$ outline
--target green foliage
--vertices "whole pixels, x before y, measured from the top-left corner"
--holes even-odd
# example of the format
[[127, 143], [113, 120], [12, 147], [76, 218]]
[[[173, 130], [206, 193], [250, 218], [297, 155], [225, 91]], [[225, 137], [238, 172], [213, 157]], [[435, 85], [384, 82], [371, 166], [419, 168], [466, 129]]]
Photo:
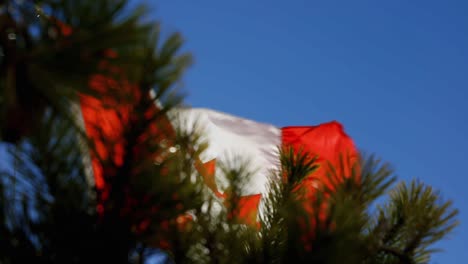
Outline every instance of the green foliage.
[[459, 212], [452, 208], [452, 201], [442, 201], [439, 194], [430, 187], [418, 181], [413, 181], [409, 184], [401, 183], [393, 189], [390, 195], [390, 200], [382, 207], [378, 209], [378, 219], [372, 230], [372, 235], [379, 238], [377, 242], [380, 248], [377, 253], [380, 255], [384, 253], [393, 257], [384, 258], [386, 263], [428, 263], [430, 259], [430, 254], [438, 250], [430, 247], [431, 245], [443, 238], [457, 226], [456, 216]]
[[[242, 187], [251, 174], [239, 161], [217, 165], [228, 183], [226, 202], [218, 198], [205, 186], [194, 165], [207, 144], [201, 141], [202, 133], [187, 133], [180, 127], [168, 128], [164, 117], [183, 101], [176, 88], [191, 60], [191, 55], [179, 52], [184, 41], [177, 32], [164, 40], [160, 39], [159, 25], [154, 22], [143, 22], [144, 5], [129, 11], [126, 0], [44, 0], [40, 1], [8, 1], [2, 4], [0, 16], [0, 45], [5, 56], [1, 58], [0, 92], [2, 140], [16, 144], [5, 144], [10, 154], [4, 155], [6, 167], [0, 168], [0, 263], [141, 263], [154, 252], [165, 251], [167, 262], [189, 263], [428, 263], [435, 243], [446, 237], [457, 226], [457, 212], [450, 201], [442, 201], [439, 193], [419, 181], [394, 185], [396, 178], [389, 166], [372, 156], [363, 158], [351, 175], [344, 175], [338, 167], [328, 175], [331, 185], [308, 186], [307, 177], [318, 170], [317, 159], [302, 151], [296, 153], [291, 149], [281, 150], [281, 170], [271, 174], [268, 193], [263, 197], [258, 227], [241, 224], [231, 214], [239, 206]], [[131, 118], [119, 117], [122, 133], [122, 162], [99, 154], [94, 142], [87, 137], [77, 113], [76, 104], [81, 93], [103, 99], [89, 85], [90, 77], [99, 74], [115, 82], [104, 95], [118, 102], [132, 104]], [[90, 170], [90, 153], [99, 160], [108, 189], [96, 189]], [[101, 131], [100, 139], [110, 151], [116, 144]], [[130, 84], [141, 95], [152, 93], [152, 97], [136, 95], [128, 89]], [[313, 196], [302, 191], [304, 187], [314, 188]], [[150, 111], [157, 103], [159, 111]]]
[[[129, 10], [126, 1], [104, 0], [100, 1], [88, 0], [44, 0], [42, 1], [4, 1], [0, 6], [0, 48], [3, 54], [0, 63], [2, 81], [0, 85], [1, 125], [1, 137], [7, 142], [17, 142], [34, 131], [46, 108], [51, 106], [55, 111], [66, 112], [71, 102], [76, 102], [78, 93], [94, 94], [88, 85], [90, 75], [104, 72], [108, 74], [103, 64], [116, 66], [124, 72], [128, 81], [146, 82], [146, 86], [157, 83], [163, 92], [177, 80], [191, 59], [189, 55], [175, 55], [182, 43], [179, 34], [174, 34], [161, 45], [156, 38], [147, 36], [157, 35], [158, 24], [152, 21], [142, 22], [146, 11], [145, 5]], [[155, 49], [159, 43], [161, 48]], [[17, 120], [25, 121], [19, 124]]]
[[[283, 171], [271, 176], [270, 191], [264, 202], [260, 229], [240, 225], [227, 219], [225, 211], [213, 213], [210, 209], [219, 205], [215, 198], [207, 199], [204, 206], [209, 209], [197, 211], [195, 221], [186, 244], [181, 245], [180, 251], [176, 249], [170, 254], [175, 263], [285, 263], [294, 261], [296, 263], [429, 263], [431, 253], [435, 251], [431, 246], [448, 235], [457, 224], [456, 217], [458, 212], [451, 207], [451, 202], [442, 202], [438, 194], [433, 192], [429, 187], [414, 181], [409, 188], [403, 183], [393, 186], [396, 179], [388, 164], [383, 164], [373, 156], [362, 159], [360, 175], [353, 175], [344, 181], [335, 185], [333, 193], [328, 188], [318, 189], [315, 195], [316, 199], [311, 201], [312, 213], [304, 210], [304, 202], [294, 187], [301, 183], [306, 175], [296, 177], [296, 182], [282, 180], [286, 171], [297, 176], [299, 171], [313, 172], [316, 167], [315, 163], [303, 163], [296, 169], [294, 161], [307, 161], [308, 154], [300, 152], [296, 154], [287, 151], [282, 153]], [[229, 178], [237, 174], [237, 180], [229, 182], [239, 187], [242, 183], [239, 178], [245, 178], [246, 172], [241, 170], [237, 171], [229, 170], [224, 173], [234, 173]], [[371, 206], [383, 200], [384, 196], [389, 197], [383, 206]], [[183, 252], [186, 254], [177, 254], [173, 252]]]

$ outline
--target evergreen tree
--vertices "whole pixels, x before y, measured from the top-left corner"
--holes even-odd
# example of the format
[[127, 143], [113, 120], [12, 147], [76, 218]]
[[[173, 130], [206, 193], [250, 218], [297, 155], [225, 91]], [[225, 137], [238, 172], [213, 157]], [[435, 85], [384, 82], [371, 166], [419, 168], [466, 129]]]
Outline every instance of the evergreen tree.
[[[450, 201], [442, 201], [439, 193], [420, 181], [395, 184], [396, 179], [389, 165], [372, 156], [364, 157], [348, 176], [338, 169], [328, 175], [330, 184], [317, 189], [310, 200], [301, 190], [304, 180], [316, 170], [317, 162], [310, 154], [281, 149], [281, 170], [271, 177], [270, 189], [258, 226], [241, 224], [233, 215], [239, 204], [238, 192], [250, 172], [243, 167], [220, 164], [226, 177], [230, 182], [227, 202], [222, 202], [212, 194], [196, 167], [197, 158], [207, 145], [199, 139], [203, 132], [188, 133], [177, 127], [168, 126], [167, 113], [181, 102], [181, 96], [175, 91], [184, 71], [191, 62], [191, 56], [180, 52], [182, 41], [180, 34], [174, 33], [162, 42], [158, 24], [145, 18], [145, 5], [130, 9], [126, 0], [53, 0], [31, 1], [2, 1], [0, 17], [1, 77], [0, 81], [1, 139], [9, 154], [2, 154], [0, 189], [0, 263], [143, 263], [149, 256], [163, 252], [168, 263], [362, 263], [429, 263], [434, 243], [446, 237], [455, 228], [457, 211]], [[118, 144], [98, 123], [91, 138], [76, 113], [78, 104], [86, 99], [99, 101], [115, 114], [118, 125]], [[99, 161], [105, 188], [97, 188], [90, 171], [90, 157]]]

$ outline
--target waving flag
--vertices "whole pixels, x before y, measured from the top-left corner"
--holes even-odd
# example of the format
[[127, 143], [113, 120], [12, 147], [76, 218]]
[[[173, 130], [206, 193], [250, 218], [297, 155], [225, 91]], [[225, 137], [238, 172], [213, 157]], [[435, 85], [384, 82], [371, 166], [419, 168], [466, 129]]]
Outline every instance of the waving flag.
[[[231, 216], [246, 224], [255, 225], [257, 220], [258, 210], [264, 194], [268, 192], [268, 183], [280, 168], [279, 147], [291, 147], [296, 151], [302, 150], [318, 157], [317, 162], [320, 167], [303, 182], [311, 192], [321, 184], [330, 185], [326, 175], [334, 168], [340, 168], [345, 176], [351, 176], [351, 167], [359, 156], [352, 140], [345, 132], [341, 124], [335, 121], [314, 126], [291, 126], [281, 128], [208, 109], [194, 108], [179, 108], [172, 113], [182, 120], [183, 129], [190, 131], [196, 124], [202, 128], [204, 138], [209, 144], [207, 149], [196, 162], [195, 167], [203, 177], [207, 187], [212, 190], [214, 195], [222, 199], [226, 198], [224, 191], [229, 187], [217, 164], [221, 163], [235, 166], [242, 163], [247, 165], [247, 169], [251, 173], [241, 190], [238, 208], [233, 208]], [[105, 176], [116, 172], [107, 171], [100, 161], [98, 156], [113, 160], [114, 164], [122, 164], [123, 154], [123, 134], [122, 119], [127, 120], [131, 117], [133, 104], [127, 103], [113, 102], [105, 97], [101, 101], [87, 96], [82, 96], [81, 101], [82, 115], [87, 134], [94, 141], [98, 155], [92, 156], [92, 166], [96, 186], [106, 196]], [[170, 117], [159, 119], [159, 125], [170, 129], [160, 130], [156, 125], [149, 136], [161, 139], [173, 137], [174, 133]], [[95, 76], [89, 85], [99, 90], [110, 85], [109, 80], [101, 76]], [[110, 148], [102, 143], [103, 137], [114, 142]], [[141, 101], [142, 96], [136, 92], [135, 98]], [[131, 85], [126, 85], [131, 94], [134, 89]], [[158, 107], [154, 105], [153, 112], [159, 111]], [[235, 157], [240, 157], [236, 165]], [[138, 153], [145, 153], [142, 149]], [[113, 103], [113, 107], [107, 107]], [[344, 154], [346, 158], [342, 159]]]

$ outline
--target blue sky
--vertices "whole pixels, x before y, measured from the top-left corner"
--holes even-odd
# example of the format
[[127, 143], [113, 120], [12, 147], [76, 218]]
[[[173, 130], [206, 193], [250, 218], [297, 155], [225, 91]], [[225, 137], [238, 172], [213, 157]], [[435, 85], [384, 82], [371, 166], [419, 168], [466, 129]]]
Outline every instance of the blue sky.
[[468, 259], [468, 252], [463, 244], [468, 236], [467, 170], [468, 134], [468, 18], [468, 0], [454, 1], [297, 1], [250, 0], [224, 1], [161, 0], [154, 3], [154, 16], [161, 19], [164, 31], [181, 31], [186, 40], [185, 49], [194, 53], [195, 63], [184, 79], [188, 103], [194, 106], [210, 108], [247, 118], [280, 126], [295, 125], [312, 125], [331, 120], [340, 121], [362, 150], [374, 153], [393, 164], [401, 180], [418, 178], [440, 190], [445, 198], [453, 199], [460, 210], [461, 225], [450, 239], [439, 244], [446, 252], [434, 255], [432, 263], [458, 263], [462, 259]]

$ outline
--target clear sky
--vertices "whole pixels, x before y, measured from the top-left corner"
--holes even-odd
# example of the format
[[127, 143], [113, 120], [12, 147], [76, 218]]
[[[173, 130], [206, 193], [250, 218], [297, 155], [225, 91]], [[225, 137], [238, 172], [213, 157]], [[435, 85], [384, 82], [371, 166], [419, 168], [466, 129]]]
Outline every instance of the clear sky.
[[453, 199], [460, 210], [461, 225], [450, 239], [439, 244], [446, 252], [434, 255], [432, 263], [457, 263], [468, 258], [468, 247], [463, 245], [468, 237], [468, 177], [467, 173], [468, 141], [468, 1], [410, 1], [404, 0], [370, 1], [296, 0], [291, 1], [253, 0], [221, 1], [217, 0], [159, 0], [154, 3], [154, 15], [162, 20], [164, 31], [181, 31], [186, 39], [185, 49], [193, 52], [196, 62], [184, 79], [188, 103], [196, 107], [206, 107], [277, 126], [298, 125], [312, 125], [331, 120], [340, 120], [361, 149], [375, 153], [393, 164], [400, 179], [409, 180], [416, 177], [440, 190], [445, 198]]

